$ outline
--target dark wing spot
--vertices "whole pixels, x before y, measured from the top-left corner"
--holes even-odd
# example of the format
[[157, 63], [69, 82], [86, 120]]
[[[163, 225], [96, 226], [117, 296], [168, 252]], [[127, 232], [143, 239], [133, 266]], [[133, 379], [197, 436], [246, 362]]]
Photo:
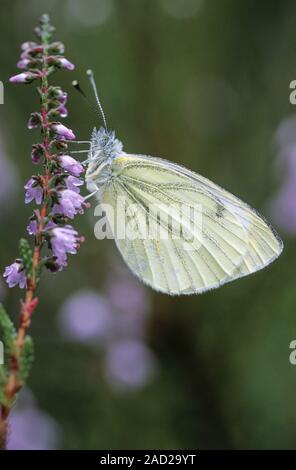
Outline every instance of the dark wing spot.
[[223, 216], [223, 211], [224, 213], [225, 208], [222, 204], [218, 203], [216, 203], [216, 215], [218, 218], [222, 218]]

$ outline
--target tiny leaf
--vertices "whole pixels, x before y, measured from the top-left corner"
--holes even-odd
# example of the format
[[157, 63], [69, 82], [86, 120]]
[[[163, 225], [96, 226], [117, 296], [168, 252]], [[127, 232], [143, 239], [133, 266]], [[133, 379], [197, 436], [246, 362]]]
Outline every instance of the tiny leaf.
[[32, 263], [33, 255], [32, 250], [29, 243], [27, 239], [21, 238], [19, 244], [19, 250], [21, 258], [27, 274], [29, 276], [31, 276], [32, 270]]
[[24, 344], [21, 357], [20, 360], [20, 364], [19, 375], [22, 382], [26, 382], [30, 372], [34, 358], [34, 346], [33, 341], [31, 337], [27, 335]]

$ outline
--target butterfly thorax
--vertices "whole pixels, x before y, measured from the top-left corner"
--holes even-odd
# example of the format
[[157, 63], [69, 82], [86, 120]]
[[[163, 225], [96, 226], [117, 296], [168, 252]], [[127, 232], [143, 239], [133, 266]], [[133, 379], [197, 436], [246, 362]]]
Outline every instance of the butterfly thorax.
[[95, 186], [99, 187], [111, 178], [111, 165], [114, 158], [122, 152], [123, 146], [122, 142], [117, 139], [114, 131], [108, 131], [102, 127], [98, 130], [94, 127], [91, 137], [91, 141], [88, 159], [89, 165], [85, 177], [89, 191], [93, 191]]

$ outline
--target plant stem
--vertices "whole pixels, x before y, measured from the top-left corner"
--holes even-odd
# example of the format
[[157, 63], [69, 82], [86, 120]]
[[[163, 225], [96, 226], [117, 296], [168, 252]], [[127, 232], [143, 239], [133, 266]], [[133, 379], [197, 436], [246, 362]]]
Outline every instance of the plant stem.
[[23, 383], [18, 377], [18, 372], [20, 368], [20, 361], [27, 331], [30, 326], [32, 315], [37, 305], [38, 299], [34, 297], [38, 286], [38, 272], [41, 255], [42, 245], [42, 233], [44, 226], [44, 221], [47, 215], [47, 208], [48, 185], [50, 174], [48, 163], [51, 159], [50, 146], [50, 136], [48, 114], [48, 72], [47, 57], [48, 35], [44, 31], [41, 44], [43, 47], [43, 62], [41, 70], [41, 85], [40, 89], [41, 93], [41, 116], [42, 118], [41, 129], [43, 144], [45, 151], [45, 173], [42, 178], [43, 182], [44, 200], [38, 219], [38, 223], [32, 262], [32, 272], [27, 278], [27, 286], [24, 300], [21, 301], [18, 330], [8, 362], [9, 372], [5, 388], [6, 405], [2, 406], [0, 412], [0, 449], [6, 449], [7, 445], [8, 417], [13, 406], [16, 395], [22, 387]]

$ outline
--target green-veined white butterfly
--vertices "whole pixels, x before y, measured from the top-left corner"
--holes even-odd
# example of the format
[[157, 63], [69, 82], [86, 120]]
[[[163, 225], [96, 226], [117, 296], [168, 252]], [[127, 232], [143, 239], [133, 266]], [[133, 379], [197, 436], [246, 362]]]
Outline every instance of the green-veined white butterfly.
[[[279, 256], [283, 248], [283, 243], [271, 225], [255, 210], [235, 196], [202, 176], [181, 166], [166, 160], [149, 156], [133, 155], [124, 152], [122, 143], [116, 139], [114, 132], [108, 131], [105, 118], [98, 96], [92, 72], [88, 72], [105, 125], [98, 130], [94, 129], [90, 142], [90, 148], [87, 161], [88, 165], [85, 178], [88, 189], [92, 194], [96, 194], [100, 202], [111, 207], [115, 216], [119, 210], [117, 201], [123, 198], [131, 204], [136, 205], [133, 222], [135, 230], [139, 231], [145, 221], [162, 231], [162, 222], [148, 210], [150, 204], [161, 205], [163, 213], [167, 204], [172, 208], [166, 237], [134, 237], [118, 237], [114, 234], [116, 244], [124, 260], [134, 274], [146, 284], [158, 291], [173, 295], [201, 293], [257, 271], [268, 265]], [[184, 238], [174, 236], [173, 222], [181, 223], [192, 236], [192, 242], [189, 249], [185, 249]], [[202, 216], [202, 224], [196, 225], [190, 214], [181, 217], [179, 208], [199, 206]]]

